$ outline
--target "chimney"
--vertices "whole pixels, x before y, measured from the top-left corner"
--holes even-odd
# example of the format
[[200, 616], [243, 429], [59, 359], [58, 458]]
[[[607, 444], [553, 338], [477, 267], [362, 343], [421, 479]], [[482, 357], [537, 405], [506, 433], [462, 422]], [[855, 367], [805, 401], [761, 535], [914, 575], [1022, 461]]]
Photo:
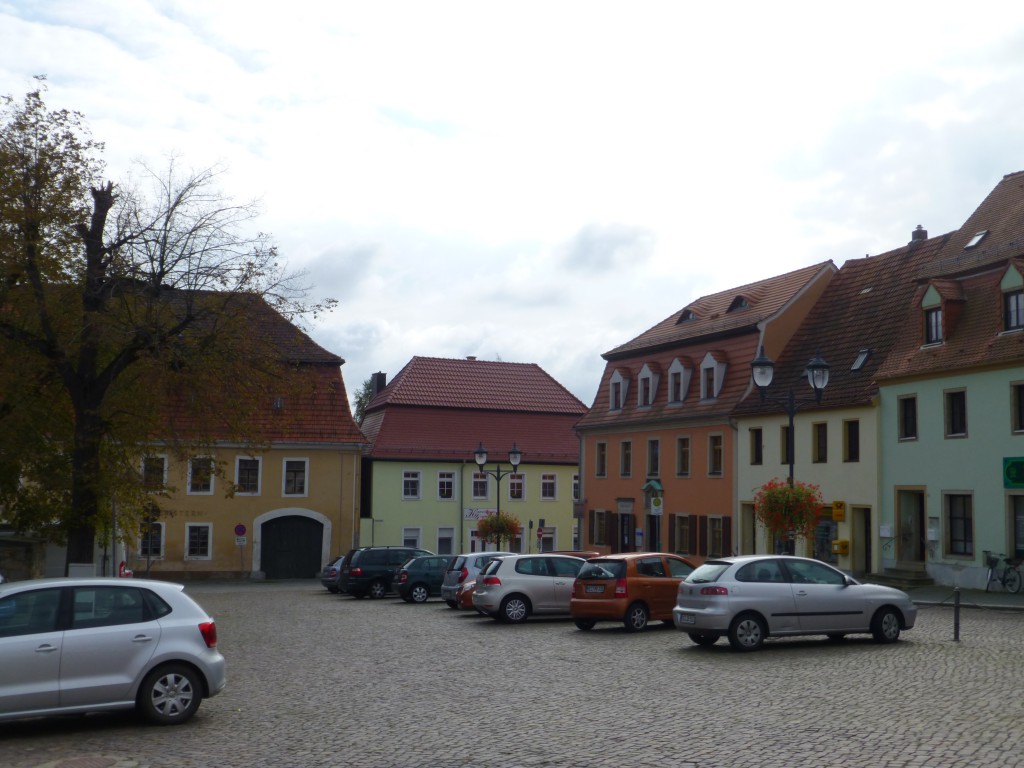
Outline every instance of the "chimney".
[[386, 387], [387, 379], [387, 375], [382, 372], [377, 372], [371, 375], [372, 386], [371, 387], [373, 397], [377, 395]]
[[468, 356], [465, 358], [469, 361], [474, 361], [478, 358], [475, 356]]
[[928, 232], [919, 224], [916, 229], [912, 231], [912, 235], [911, 244], [915, 242], [927, 240], [928, 238]]

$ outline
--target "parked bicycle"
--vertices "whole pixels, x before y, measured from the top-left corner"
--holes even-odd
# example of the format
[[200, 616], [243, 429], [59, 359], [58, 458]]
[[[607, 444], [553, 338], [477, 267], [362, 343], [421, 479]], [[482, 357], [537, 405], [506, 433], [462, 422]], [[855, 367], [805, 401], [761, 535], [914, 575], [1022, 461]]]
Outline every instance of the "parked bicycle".
[[[995, 554], [988, 551], [984, 551], [988, 568], [987, 574], [986, 593], [990, 590], [993, 583], [1000, 584], [1007, 592], [1018, 593], [1022, 585], [1022, 576], [1019, 568], [1021, 561], [1017, 559], [1012, 559], [1003, 554]], [[999, 568], [1000, 559], [1004, 563], [1003, 568]]]

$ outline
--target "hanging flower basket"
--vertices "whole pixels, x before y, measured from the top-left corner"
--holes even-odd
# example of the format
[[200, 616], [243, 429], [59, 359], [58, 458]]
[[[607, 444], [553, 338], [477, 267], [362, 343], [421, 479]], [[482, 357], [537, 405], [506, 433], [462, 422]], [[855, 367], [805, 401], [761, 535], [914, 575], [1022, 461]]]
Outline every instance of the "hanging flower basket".
[[488, 541], [493, 541], [496, 549], [500, 549], [500, 544], [502, 540], [509, 542], [521, 533], [522, 526], [517, 517], [506, 512], [500, 512], [481, 519], [477, 525], [477, 530], [481, 538]]
[[786, 482], [776, 478], [763, 485], [756, 493], [754, 499], [754, 510], [756, 519], [768, 530], [772, 538], [785, 537], [792, 533], [794, 538], [808, 538], [813, 537], [823, 503], [819, 486], [812, 484], [795, 481], [792, 487]]

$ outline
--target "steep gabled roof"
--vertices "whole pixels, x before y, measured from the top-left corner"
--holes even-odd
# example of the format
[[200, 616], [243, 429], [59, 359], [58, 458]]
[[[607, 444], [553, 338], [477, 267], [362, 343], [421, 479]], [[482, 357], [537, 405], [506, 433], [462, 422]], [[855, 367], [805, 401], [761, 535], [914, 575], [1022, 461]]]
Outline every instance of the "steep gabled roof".
[[693, 339], [707, 337], [745, 329], [753, 329], [760, 322], [770, 318], [786, 305], [805, 286], [821, 272], [836, 269], [830, 260], [763, 280], [702, 297], [676, 312], [638, 336], [604, 354], [606, 361], [634, 355], [638, 352], [668, 347]]
[[781, 411], [777, 398], [784, 397], [791, 385], [798, 399], [812, 398], [814, 394], [805, 377], [806, 364], [819, 353], [830, 364], [830, 376], [820, 408], [867, 405], [877, 393], [875, 373], [906, 328], [892, 318], [900, 316], [915, 294], [914, 276], [935, 259], [953, 235], [948, 234], [917, 241], [882, 255], [846, 261], [828, 286], [775, 363], [775, 374], [769, 392], [771, 399], [763, 404], [755, 387], [736, 410], [737, 415]]
[[414, 357], [368, 406], [362, 429], [372, 445], [368, 456], [378, 460], [462, 460], [473, 466], [473, 452], [482, 441], [493, 459], [503, 460], [514, 444], [522, 451], [524, 463], [574, 464], [578, 460], [579, 444], [572, 427], [587, 409], [579, 400], [537, 365], [476, 360]]
[[409, 406], [578, 415], [586, 411], [584, 404], [536, 364], [512, 363], [471, 359], [455, 359], [420, 357], [412, 358], [385, 389], [372, 400], [366, 410], [367, 414], [388, 406]]
[[[906, 303], [893, 325], [899, 329], [899, 335], [890, 354], [876, 373], [880, 380], [938, 373], [984, 366], [1024, 364], [1024, 333], [1002, 333], [1000, 279], [1010, 265], [1024, 266], [1024, 171], [1005, 175], [959, 230], [951, 234], [934, 260], [924, 265], [916, 274], [915, 294]], [[955, 302], [955, 318], [949, 318], [947, 335], [942, 344], [923, 345], [920, 330], [922, 323], [920, 300], [929, 286], [934, 286], [945, 302]], [[980, 232], [987, 233], [975, 246], [967, 247]]]

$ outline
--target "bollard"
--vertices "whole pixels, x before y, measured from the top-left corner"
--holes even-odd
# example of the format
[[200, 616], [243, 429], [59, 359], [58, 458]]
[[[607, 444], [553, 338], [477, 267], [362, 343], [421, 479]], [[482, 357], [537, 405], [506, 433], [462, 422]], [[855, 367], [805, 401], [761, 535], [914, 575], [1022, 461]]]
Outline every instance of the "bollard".
[[959, 642], [960, 636], [960, 591], [957, 586], [954, 590], [954, 641]]

